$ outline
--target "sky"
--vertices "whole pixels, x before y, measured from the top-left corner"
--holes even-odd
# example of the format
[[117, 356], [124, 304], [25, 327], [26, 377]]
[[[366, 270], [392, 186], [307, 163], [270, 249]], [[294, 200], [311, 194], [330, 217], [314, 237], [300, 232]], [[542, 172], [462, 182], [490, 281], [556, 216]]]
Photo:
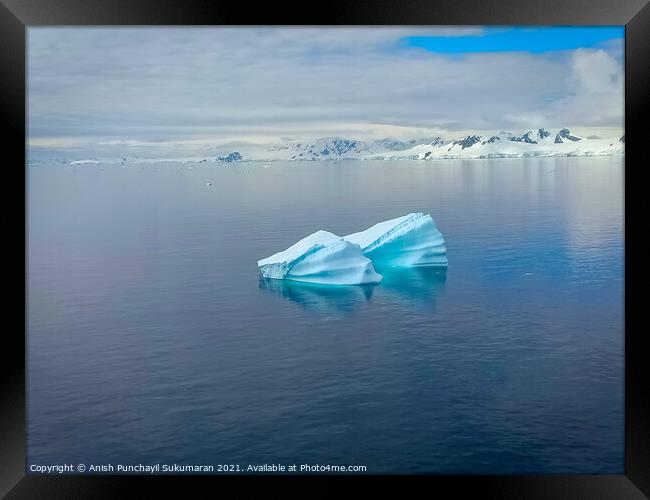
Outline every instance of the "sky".
[[132, 28], [62, 27], [32, 27], [28, 29], [28, 143], [35, 146], [72, 147], [99, 145], [114, 147], [183, 146], [250, 142], [266, 144], [334, 135], [358, 139], [385, 138], [410, 138], [440, 135], [448, 139], [472, 132], [524, 131], [533, 128], [567, 127], [586, 133], [619, 133], [623, 126], [623, 75], [624, 27], [444, 27], [274, 28], [212, 27], [198, 28], [147, 27]]

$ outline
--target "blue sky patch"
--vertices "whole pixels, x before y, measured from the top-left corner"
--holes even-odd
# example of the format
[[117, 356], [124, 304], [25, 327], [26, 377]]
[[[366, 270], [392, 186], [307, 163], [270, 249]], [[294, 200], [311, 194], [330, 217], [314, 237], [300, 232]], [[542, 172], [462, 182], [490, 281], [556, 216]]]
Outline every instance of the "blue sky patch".
[[535, 53], [583, 48], [596, 48], [611, 40], [624, 39], [624, 26], [553, 26], [551, 27], [511, 27], [487, 28], [483, 34], [477, 35], [467, 35], [455, 37], [443, 36], [417, 36], [405, 37], [401, 40], [407, 47], [420, 47], [433, 52], [453, 54], [477, 52], [496, 52], [523, 51]]

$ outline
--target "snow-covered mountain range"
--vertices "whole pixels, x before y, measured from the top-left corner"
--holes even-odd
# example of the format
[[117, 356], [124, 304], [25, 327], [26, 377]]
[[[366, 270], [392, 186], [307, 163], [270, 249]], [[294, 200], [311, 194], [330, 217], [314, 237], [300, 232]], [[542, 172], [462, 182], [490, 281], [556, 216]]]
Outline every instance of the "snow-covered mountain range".
[[118, 163], [179, 162], [237, 163], [251, 161], [317, 161], [343, 159], [370, 160], [392, 159], [397, 160], [471, 159], [492, 158], [516, 158], [566, 156], [607, 156], [624, 154], [624, 137], [604, 138], [597, 136], [582, 137], [571, 132], [568, 128], [554, 129], [529, 129], [519, 134], [501, 132], [497, 135], [472, 134], [451, 139], [445, 139], [441, 137], [406, 140], [387, 139], [365, 141], [339, 137], [324, 137], [304, 142], [288, 142], [270, 146], [242, 143], [234, 150], [215, 149], [220, 153], [216, 154], [205, 151], [198, 154], [170, 155], [130, 155], [122, 150], [119, 155], [106, 152], [85, 153], [80, 151], [70, 152], [49, 150], [45, 151], [29, 148], [29, 164], [54, 163], [65, 164]]
[[438, 137], [419, 143], [415, 140], [409, 141], [400, 141], [388, 139], [368, 142], [346, 139], [337, 137], [321, 138], [309, 143], [293, 143], [271, 148], [266, 154], [260, 152], [256, 154], [267, 157], [259, 159], [310, 160], [318, 160], [342, 158], [369, 159], [410, 159], [417, 160], [527, 157], [542, 156], [583, 156], [618, 155], [624, 153], [624, 138], [586, 138], [573, 134], [568, 128], [556, 129], [539, 128], [526, 131], [518, 135], [503, 133], [496, 135], [486, 136], [475, 134], [448, 140]]
[[407, 142], [387, 138], [374, 141], [364, 141], [339, 137], [324, 137], [307, 142], [291, 142], [284, 144], [272, 146], [265, 151], [253, 151], [248, 157], [252, 159], [275, 160], [325, 160], [347, 158], [361, 159], [389, 151], [403, 151], [418, 145], [417, 139]]

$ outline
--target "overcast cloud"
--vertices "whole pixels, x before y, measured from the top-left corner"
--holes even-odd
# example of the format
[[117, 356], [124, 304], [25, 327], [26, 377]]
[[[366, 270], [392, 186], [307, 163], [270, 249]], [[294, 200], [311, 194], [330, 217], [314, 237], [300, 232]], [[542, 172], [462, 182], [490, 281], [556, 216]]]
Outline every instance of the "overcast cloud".
[[358, 138], [414, 136], [417, 132], [451, 134], [472, 130], [518, 130], [536, 127], [623, 127], [623, 89], [622, 42], [612, 39], [601, 46], [534, 54], [526, 51], [443, 54], [403, 44], [404, 36], [460, 36], [482, 33], [478, 28], [443, 28], [425, 29], [358, 28], [354, 29], [150, 28], [30, 28], [28, 34], [28, 110], [30, 143], [54, 144], [185, 142], [250, 140], [262, 142], [336, 134]]

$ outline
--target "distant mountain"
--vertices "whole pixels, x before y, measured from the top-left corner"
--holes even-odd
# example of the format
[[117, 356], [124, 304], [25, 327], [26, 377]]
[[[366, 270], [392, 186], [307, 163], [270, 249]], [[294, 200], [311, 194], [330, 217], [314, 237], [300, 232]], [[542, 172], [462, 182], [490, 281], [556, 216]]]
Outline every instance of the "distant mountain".
[[551, 136], [551, 132], [545, 129], [541, 128], [540, 129], [527, 131], [527, 132], [520, 136], [514, 136], [509, 139], [512, 141], [517, 142], [521, 142], [531, 144], [537, 144], [544, 141], [547, 138]]
[[558, 144], [563, 143], [569, 141], [579, 141], [583, 139], [580, 137], [575, 136], [571, 134], [569, 129], [565, 128], [562, 128], [557, 134], [554, 142]]
[[527, 130], [517, 135], [507, 132], [501, 132], [497, 135], [483, 135], [476, 133], [452, 139], [444, 139], [440, 137], [412, 139], [408, 140], [388, 138], [366, 141], [340, 137], [324, 137], [304, 142], [289, 142], [268, 146], [260, 144], [242, 143], [236, 146], [239, 150], [221, 156], [203, 155], [172, 156], [174, 151], [163, 157], [159, 156], [138, 157], [127, 155], [125, 151], [119, 151], [113, 155], [90, 151], [70, 150], [30, 147], [28, 153], [28, 165], [62, 164], [85, 165], [100, 163], [113, 163], [124, 165], [131, 163], [175, 162], [188, 163], [204, 162], [211, 163], [231, 163], [255, 161], [291, 160], [296, 161], [304, 160], [313, 161], [348, 159], [366, 160], [371, 159], [422, 160], [445, 159], [516, 158], [555, 156], [595, 156], [624, 154], [625, 136], [618, 138], [581, 137], [572, 133], [568, 128], [554, 129], [537, 128]]
[[216, 157], [215, 161], [221, 163], [228, 163], [241, 161], [243, 159], [242, 155], [238, 152], [235, 151], [225, 156], [220, 156]]
[[382, 147], [387, 150], [399, 151], [408, 149], [418, 144], [417, 140], [415, 139], [408, 141], [403, 141], [387, 138], [375, 141], [374, 144], [376, 146]]
[[338, 137], [327, 137], [315, 140], [314, 142], [306, 145], [302, 150], [292, 157], [292, 159], [308, 159], [312, 160], [319, 159], [325, 159], [359, 155], [373, 153], [368, 147], [365, 142], [361, 141], [346, 139]]
[[450, 141], [443, 141], [432, 144], [422, 144], [404, 151], [371, 155], [366, 158], [401, 159], [421, 159], [428, 160], [437, 159], [512, 158], [546, 156], [584, 156], [615, 155], [624, 153], [623, 139], [619, 142], [609, 139], [586, 139], [573, 134], [567, 127], [555, 130], [540, 128], [526, 131], [522, 134], [503, 137], [498, 135], [492, 136], [485, 136], [473, 134]]
[[453, 141], [451, 149], [453, 146], [458, 145], [463, 149], [468, 148], [481, 141], [481, 137], [476, 135], [472, 135], [461, 139]]
[[276, 160], [306, 160], [310, 161], [344, 159], [417, 159], [496, 158], [509, 158], [547, 156], [576, 156], [615, 155], [624, 153], [624, 136], [620, 140], [609, 138], [584, 138], [572, 133], [568, 128], [554, 129], [538, 128], [527, 130], [517, 135], [507, 132], [489, 136], [473, 134], [449, 140], [438, 137], [427, 139], [400, 140], [388, 138], [372, 141], [365, 141], [340, 137], [325, 137], [306, 142], [292, 142], [273, 146], [263, 151], [256, 152], [248, 159], [269, 161]]
[[385, 152], [397, 152], [407, 150], [420, 143], [415, 139], [407, 141], [388, 138], [372, 141], [364, 141], [339, 137], [324, 137], [308, 142], [296, 142], [272, 146], [267, 150], [268, 154], [262, 159], [319, 160], [350, 158], [359, 158], [369, 155]]

